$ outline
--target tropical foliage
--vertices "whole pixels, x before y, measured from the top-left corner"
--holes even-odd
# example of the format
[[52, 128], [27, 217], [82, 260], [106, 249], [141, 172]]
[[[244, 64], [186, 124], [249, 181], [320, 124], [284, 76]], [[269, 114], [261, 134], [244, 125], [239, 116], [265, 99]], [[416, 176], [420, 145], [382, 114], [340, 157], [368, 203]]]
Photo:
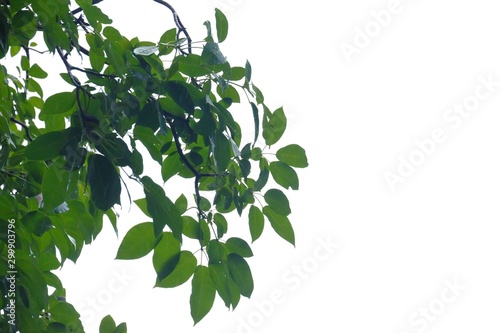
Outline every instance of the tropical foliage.
[[[306, 153], [299, 145], [291, 144], [272, 150], [282, 137], [288, 123], [283, 108], [272, 110], [265, 104], [263, 94], [252, 81], [252, 68], [249, 62], [241, 66], [232, 66], [222, 52], [220, 45], [228, 35], [228, 21], [223, 13], [216, 9], [214, 22], [205, 22], [207, 36], [199, 42], [194, 43], [173, 7], [162, 0], [152, 0], [173, 14], [173, 26], [154, 42], [123, 36], [110, 19], [96, 4], [102, 1], [76, 0], [76, 4], [66, 0], [0, 0], [0, 255], [0, 318], [1, 332], [83, 332], [77, 310], [65, 298], [65, 289], [55, 273], [68, 260], [76, 262], [84, 246], [92, 243], [107, 222], [118, 232], [117, 210], [130, 195], [128, 188], [132, 182], [142, 185], [144, 195], [126, 203], [137, 205], [148, 218], [127, 231], [117, 251], [116, 259], [137, 259], [152, 253], [152, 263], [157, 276], [154, 286], [165, 288], [177, 287], [191, 280], [192, 293], [189, 302], [194, 323], [199, 322], [210, 310], [217, 294], [229, 309], [235, 309], [241, 296], [250, 297], [255, 286], [247, 259], [254, 254], [244, 235], [229, 235], [230, 220], [237, 214], [248, 221], [250, 240], [257, 241], [267, 221], [276, 233], [291, 244], [296, 241], [289, 217], [291, 210], [285, 191], [300, 188], [296, 169], [308, 166]], [[192, 184], [173, 199], [162, 186], [176, 178], [184, 178]], [[126, 324], [117, 325], [109, 315], [101, 321], [101, 333], [126, 332]], [[242, 132], [241, 121], [232, 110], [237, 108], [247, 115], [254, 133], [248, 139]], [[60, 82], [60, 91], [47, 97], [43, 88], [48, 79]], [[53, 73], [53, 66], [43, 66], [43, 57], [51, 57], [63, 65], [64, 71]], [[150, 174], [149, 163], [157, 164], [162, 174]]]

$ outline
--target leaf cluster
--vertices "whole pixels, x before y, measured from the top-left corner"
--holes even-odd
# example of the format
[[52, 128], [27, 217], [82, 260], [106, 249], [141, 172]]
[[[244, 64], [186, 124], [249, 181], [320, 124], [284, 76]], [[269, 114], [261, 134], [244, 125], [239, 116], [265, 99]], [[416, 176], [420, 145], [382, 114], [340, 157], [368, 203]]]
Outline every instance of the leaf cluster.
[[[102, 230], [104, 221], [109, 221], [117, 234], [119, 225], [116, 210], [129, 192], [127, 184], [134, 181], [142, 187], [144, 195], [132, 199], [148, 219], [127, 230], [115, 257], [122, 260], [139, 259], [151, 253], [156, 277], [155, 287], [174, 288], [191, 280], [191, 314], [195, 325], [209, 312], [217, 294], [229, 309], [235, 309], [241, 296], [250, 297], [255, 286], [247, 259], [254, 255], [247, 241], [230, 233], [228, 220], [235, 213], [248, 219], [250, 239], [253, 243], [261, 236], [266, 221], [281, 238], [295, 246], [295, 236], [289, 217], [292, 210], [285, 191], [300, 188], [296, 169], [308, 166], [306, 153], [298, 144], [291, 144], [272, 151], [286, 130], [287, 120], [283, 107], [272, 111], [264, 102], [264, 95], [252, 81], [252, 68], [248, 60], [244, 66], [231, 66], [219, 46], [228, 35], [228, 22], [221, 10], [215, 9], [215, 27], [206, 21], [207, 37], [194, 44], [171, 5], [161, 1], [174, 15], [174, 27], [164, 32], [157, 42], [124, 37], [108, 16], [89, 0], [77, 0], [78, 9], [71, 11], [69, 0], [18, 0], [10, 3], [0, 2], [0, 58], [15, 64], [16, 75], [6, 65], [0, 64], [0, 253], [1, 310], [8, 306], [8, 223], [16, 220], [15, 256], [18, 284], [15, 299], [17, 307], [16, 328], [23, 332], [68, 332], [83, 329], [78, 312], [64, 299], [66, 291], [54, 271], [62, 267], [66, 260], [76, 262], [84, 246], [92, 243]], [[36, 60], [46, 56], [61, 62], [66, 70], [60, 76], [67, 89], [44, 97], [43, 80], [55, 73]], [[182, 178], [192, 181], [192, 186], [175, 199], [162, 186], [173, 178]], [[126, 324], [117, 325], [109, 315], [101, 321], [101, 333], [126, 332]], [[246, 112], [253, 121], [253, 135], [247, 139], [243, 134], [239, 112]], [[147, 163], [157, 163], [162, 174], [150, 175]], [[9, 330], [5, 311], [0, 316], [0, 331]], [[44, 38], [41, 47], [36, 42], [38, 36]]]

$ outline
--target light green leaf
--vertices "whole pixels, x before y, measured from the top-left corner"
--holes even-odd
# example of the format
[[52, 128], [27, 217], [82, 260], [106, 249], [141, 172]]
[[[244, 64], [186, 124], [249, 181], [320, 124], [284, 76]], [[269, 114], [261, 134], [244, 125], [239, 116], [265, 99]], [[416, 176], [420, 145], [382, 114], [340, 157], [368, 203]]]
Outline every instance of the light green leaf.
[[153, 222], [145, 222], [136, 225], [129, 229], [122, 241], [117, 252], [116, 259], [135, 259], [140, 258], [146, 255], [154, 249], [155, 245], [155, 239], [153, 226]]
[[176, 287], [186, 282], [193, 274], [196, 268], [197, 264], [197, 260], [195, 256], [189, 251], [181, 251], [179, 257], [177, 264], [171, 273], [161, 281], [157, 281], [155, 287], [169, 288]]
[[294, 167], [304, 168], [308, 166], [307, 156], [303, 148], [296, 144], [291, 144], [279, 149], [276, 154], [277, 159], [282, 162], [291, 166]]
[[116, 327], [116, 326], [115, 322], [111, 316], [112, 315], [106, 315], [101, 321], [99, 328], [99, 333], [113, 333]]
[[269, 112], [265, 112], [263, 120], [263, 130], [262, 135], [265, 140], [266, 144], [270, 146], [276, 143], [282, 136], [286, 128], [287, 120], [283, 108], [279, 108], [273, 113]]
[[71, 92], [62, 92], [53, 95], [47, 98], [42, 109], [41, 114], [46, 115], [61, 114], [68, 113], [74, 110], [76, 106], [76, 97], [75, 93]]

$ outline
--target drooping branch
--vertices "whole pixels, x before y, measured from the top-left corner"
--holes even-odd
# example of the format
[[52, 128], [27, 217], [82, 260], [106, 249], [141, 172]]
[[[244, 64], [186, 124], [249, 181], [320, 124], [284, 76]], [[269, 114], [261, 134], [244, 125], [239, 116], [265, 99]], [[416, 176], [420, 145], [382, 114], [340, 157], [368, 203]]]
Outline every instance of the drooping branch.
[[[182, 22], [174, 7], [167, 2], [162, 0], [153, 0], [153, 1], [166, 7], [172, 12], [173, 16], [174, 22], [179, 31], [177, 35], [177, 38], [179, 38], [181, 32], [185, 37], [187, 41], [188, 45], [188, 54], [192, 53], [192, 40], [190, 36]], [[76, 15], [84, 10], [80, 7], [70, 12], [72, 15]], [[91, 5], [93, 5], [97, 4], [105, 0], [93, 0]], [[184, 54], [187, 54], [182, 50], [181, 48], [181, 52]]]
[[[192, 47], [191, 49], [192, 40], [186, 29], [182, 23], [179, 16], [178, 15], [174, 8], [168, 3], [162, 0], [153, 0], [153, 1], [165, 6], [172, 12], [174, 19], [174, 21], [179, 31], [177, 38], [179, 38], [180, 31], [181, 32], [182, 32], [186, 38], [188, 43], [188, 54], [192, 53]], [[183, 52], [184, 53], [185, 52], [181, 50], [181, 52]]]
[[27, 138], [30, 143], [31, 141], [32, 143], [33, 139], [31, 136], [29, 128], [27, 125], [13, 117], [10, 117], [10, 121], [11, 121], [21, 126], [24, 130]]
[[199, 189], [199, 182], [202, 177], [216, 177], [218, 174], [199, 173], [194, 167], [187, 158], [182, 150], [181, 144], [179, 138], [179, 136], [175, 128], [171, 118], [166, 112], [162, 112], [163, 116], [165, 120], [168, 124], [172, 132], [177, 151], [183, 164], [187, 166], [190, 171], [192, 172], [195, 177], [195, 189], [196, 203], [198, 211], [199, 216], [203, 218], [207, 218], [205, 214], [201, 208], [201, 197]]

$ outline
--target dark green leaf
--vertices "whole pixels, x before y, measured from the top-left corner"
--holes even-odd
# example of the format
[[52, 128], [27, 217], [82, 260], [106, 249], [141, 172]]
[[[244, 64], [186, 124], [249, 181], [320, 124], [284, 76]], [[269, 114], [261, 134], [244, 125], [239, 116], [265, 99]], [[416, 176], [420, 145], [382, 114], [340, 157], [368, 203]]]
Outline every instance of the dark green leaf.
[[219, 132], [215, 136], [214, 145], [213, 149], [215, 162], [216, 166], [218, 172], [222, 174], [226, 169], [231, 159], [231, 150], [232, 148], [230, 142], [227, 137], [223, 134]]
[[289, 202], [285, 194], [281, 190], [275, 189], [270, 189], [265, 193], [264, 197], [266, 202], [272, 210], [281, 215], [288, 216], [291, 212], [291, 208], [290, 210]]
[[120, 204], [121, 185], [118, 172], [115, 167], [105, 156], [99, 155], [91, 155], [88, 159], [88, 166], [87, 181], [91, 188], [91, 197], [96, 207], [104, 211], [106, 211], [111, 208], [115, 204]]
[[33, 211], [28, 213], [23, 216], [22, 221], [23, 225], [25, 226], [27, 230], [37, 236], [41, 237], [44, 233], [52, 228], [52, 223], [49, 217], [44, 213], [40, 211]]
[[278, 235], [295, 246], [295, 238], [293, 229], [291, 224], [289, 220], [286, 216], [281, 215], [277, 213], [268, 206], [263, 208], [263, 212], [270, 222], [272, 227]]
[[194, 321], [194, 324], [198, 323], [210, 310], [212, 308], [215, 297], [216, 289], [213, 281], [211, 277], [209, 267], [198, 265], [195, 270], [192, 282], [192, 292], [190, 298], [191, 315]]
[[36, 138], [29, 144], [25, 151], [25, 155], [27, 159], [34, 160], [49, 160], [57, 157], [61, 155], [63, 147], [67, 144], [68, 136], [64, 131], [54, 131], [42, 135]]
[[223, 42], [226, 38], [228, 33], [228, 22], [226, 16], [220, 10], [216, 8], [215, 11], [216, 23], [217, 37], [219, 43]]
[[166, 195], [162, 187], [153, 182], [153, 180], [147, 176], [142, 178], [142, 182], [144, 186], [144, 191], [146, 195], [147, 207], [153, 219], [155, 236], [157, 236], [162, 232], [165, 225], [167, 225], [173, 233], [176, 238], [180, 241], [182, 240], [182, 228], [183, 222], [178, 210], [174, 204]]
[[253, 279], [250, 268], [248, 264], [244, 258], [237, 254], [232, 253], [228, 255], [227, 260], [231, 276], [238, 288], [240, 292], [240, 294], [246, 297], [250, 297], [253, 291], [254, 286]]
[[252, 257], [253, 253], [250, 247], [247, 242], [240, 238], [235, 237], [231, 237], [226, 241], [225, 245], [228, 252], [229, 253], [234, 253], [239, 255], [243, 257]]
[[154, 249], [153, 260], [153, 265], [157, 274], [157, 282], [162, 280], [166, 277], [173, 272], [176, 266], [179, 261], [180, 255], [180, 249], [181, 245], [179, 241], [174, 237], [172, 233], [168, 232], [164, 232], [161, 239]]
[[201, 56], [204, 63], [208, 65], [216, 65], [225, 64], [227, 61], [223, 54], [221, 52], [219, 48], [218, 44], [211, 42], [207, 42], [204, 47]]
[[299, 180], [297, 174], [293, 168], [282, 162], [271, 162], [269, 168], [274, 179], [277, 183], [286, 189], [291, 188], [294, 190], [298, 190], [299, 186]]
[[258, 239], [261, 235], [263, 231], [264, 225], [264, 216], [260, 209], [257, 207], [252, 205], [249, 210], [249, 226], [252, 239], [252, 243], [253, 242]]

